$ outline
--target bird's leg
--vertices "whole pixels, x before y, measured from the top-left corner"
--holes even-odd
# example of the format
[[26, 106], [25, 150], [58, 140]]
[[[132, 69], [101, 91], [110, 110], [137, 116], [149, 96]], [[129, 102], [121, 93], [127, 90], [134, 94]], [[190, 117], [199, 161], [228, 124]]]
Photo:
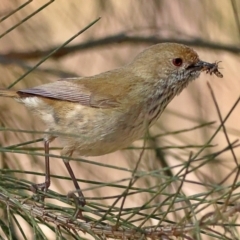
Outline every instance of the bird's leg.
[[73, 182], [74, 185], [77, 193], [78, 193], [78, 198], [73, 192], [69, 192], [68, 195], [68, 197], [72, 197], [75, 200], [77, 207], [76, 211], [74, 215], [74, 219], [75, 218], [85, 219], [84, 218], [82, 214], [82, 210], [77, 208], [79, 204], [81, 207], [85, 206], [86, 203], [85, 198], [78, 183], [76, 178], [70, 165], [68, 160], [64, 159], [63, 160], [63, 161]]
[[34, 192], [37, 192], [38, 189], [42, 191], [47, 192], [48, 189], [50, 185], [50, 171], [49, 154], [49, 142], [51, 141], [47, 140], [44, 140], [45, 159], [45, 182], [38, 184], [34, 184], [31, 186], [31, 190]]

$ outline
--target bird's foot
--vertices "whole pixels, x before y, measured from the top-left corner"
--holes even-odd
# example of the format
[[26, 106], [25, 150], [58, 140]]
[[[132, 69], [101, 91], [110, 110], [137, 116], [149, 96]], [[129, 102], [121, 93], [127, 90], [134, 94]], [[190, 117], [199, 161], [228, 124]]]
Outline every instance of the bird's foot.
[[83, 207], [87, 204], [86, 203], [84, 196], [81, 194], [78, 195], [80, 196], [76, 196], [75, 192], [77, 191], [70, 191], [72, 192], [68, 192], [67, 197], [68, 199], [71, 198], [74, 200], [76, 207], [75, 214], [74, 212], [73, 219], [81, 219], [87, 221], [87, 219], [83, 216], [82, 212], [84, 211], [81, 209], [79, 209]]
[[[42, 182], [44, 183], [37, 184], [33, 184], [30, 186], [30, 190], [34, 193], [37, 193], [38, 191], [39, 190], [43, 192], [47, 192], [48, 188], [49, 188], [50, 184], [49, 182]], [[44, 201], [44, 196], [41, 196], [39, 200]]]

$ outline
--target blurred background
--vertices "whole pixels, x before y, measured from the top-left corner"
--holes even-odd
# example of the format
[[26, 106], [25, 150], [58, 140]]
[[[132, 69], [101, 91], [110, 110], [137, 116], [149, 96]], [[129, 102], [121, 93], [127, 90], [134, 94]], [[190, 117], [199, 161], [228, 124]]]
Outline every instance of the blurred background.
[[[126, 1], [108, 0], [70, 0], [43, 1], [1, 0], [0, 5], [0, 68], [1, 74], [0, 87], [18, 89], [27, 88], [54, 81], [65, 77], [94, 75], [129, 63], [137, 54], [150, 45], [162, 42], [176, 42], [185, 44], [195, 49], [202, 60], [210, 62], [221, 61], [218, 68], [225, 77], [219, 78], [213, 75], [202, 73], [200, 78], [192, 83], [178, 96], [171, 102], [155, 126], [150, 129], [144, 153], [138, 169], [139, 178], [131, 188], [124, 204], [124, 209], [134, 209], [147, 203], [150, 208], [144, 210], [143, 219], [135, 213], [130, 222], [136, 226], [164, 225], [199, 221], [208, 213], [216, 210], [226, 203], [236, 204], [240, 196], [238, 188], [239, 180], [238, 176], [240, 150], [237, 146], [231, 149], [230, 144], [239, 138], [240, 133], [239, 104], [235, 105], [239, 97], [240, 84], [239, 77], [240, 29], [240, 2], [223, 0], [213, 1], [184, 0], [180, 1], [154, 0]], [[0, 116], [1, 128], [0, 141], [1, 149], [0, 162], [3, 175], [35, 183], [43, 182], [44, 162], [43, 156], [32, 155], [32, 153], [43, 153], [43, 142], [33, 142], [43, 136], [36, 131], [44, 131], [46, 126], [23, 106], [10, 99], [0, 98]], [[142, 151], [143, 140], [138, 140], [129, 148], [105, 156], [90, 158], [84, 158], [87, 162], [79, 160], [70, 162], [87, 199], [90, 204], [102, 204], [109, 207], [113, 204], [116, 195], [122, 194], [128, 185], [137, 162]], [[52, 179], [51, 189], [63, 195], [74, 189], [61, 158], [51, 158], [51, 174], [57, 176]], [[50, 53], [63, 44], [98, 17], [102, 18], [86, 31], [75, 38], [68, 44], [55, 53], [46, 58]], [[225, 236], [232, 239], [240, 234], [237, 230], [231, 231], [220, 227], [215, 229], [221, 237]], [[21, 218], [17, 216], [28, 239], [32, 239], [35, 230]], [[222, 128], [220, 118], [206, 82], [212, 86], [223, 121], [228, 116]], [[194, 232], [196, 239], [218, 239], [216, 235], [205, 232], [200, 234]], [[56, 139], [51, 145], [50, 154], [60, 155], [60, 144]], [[16, 236], [22, 236], [18, 227], [8, 219], [2, 226], [12, 225], [12, 230]], [[55, 232], [42, 224], [42, 228], [48, 239], [55, 239]], [[185, 218], [193, 205], [196, 220], [191, 217]], [[177, 192], [184, 200], [178, 200], [173, 198]], [[90, 235], [78, 234], [86, 239], [92, 239]], [[1, 215], [7, 217], [3, 204]], [[108, 199], [90, 199], [96, 197], [112, 197]], [[2, 230], [1, 235], [4, 240], [7, 234]], [[122, 200], [115, 205], [119, 210]], [[8, 148], [23, 143], [21, 147]], [[40, 61], [44, 62], [31, 71]], [[17, 131], [28, 129], [28, 133]], [[112, 186], [100, 187], [105, 183]], [[15, 153], [20, 149], [24, 154]]]

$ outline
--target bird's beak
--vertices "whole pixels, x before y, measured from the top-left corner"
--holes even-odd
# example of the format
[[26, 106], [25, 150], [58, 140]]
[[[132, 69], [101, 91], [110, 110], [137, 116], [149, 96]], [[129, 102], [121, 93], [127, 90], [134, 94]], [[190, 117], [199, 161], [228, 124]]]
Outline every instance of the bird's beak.
[[208, 69], [212, 69], [214, 67], [215, 63], [210, 63], [199, 60], [197, 63], [192, 64], [187, 67], [188, 70], [197, 71], [205, 70]]

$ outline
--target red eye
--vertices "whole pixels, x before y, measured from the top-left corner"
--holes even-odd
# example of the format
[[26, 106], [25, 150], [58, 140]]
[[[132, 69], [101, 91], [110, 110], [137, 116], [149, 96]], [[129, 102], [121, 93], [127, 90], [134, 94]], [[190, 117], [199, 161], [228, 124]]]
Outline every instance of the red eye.
[[178, 67], [182, 65], [183, 61], [181, 58], [176, 58], [172, 60], [172, 62], [174, 65]]

